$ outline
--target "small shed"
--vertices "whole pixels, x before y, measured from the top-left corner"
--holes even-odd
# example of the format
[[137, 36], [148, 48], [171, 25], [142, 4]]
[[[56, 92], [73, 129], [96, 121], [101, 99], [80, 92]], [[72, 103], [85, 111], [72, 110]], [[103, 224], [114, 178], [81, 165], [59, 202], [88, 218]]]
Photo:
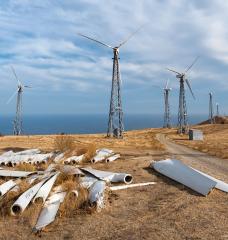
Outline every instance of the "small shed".
[[200, 130], [194, 129], [190, 129], [189, 132], [189, 140], [203, 140], [203, 132]]

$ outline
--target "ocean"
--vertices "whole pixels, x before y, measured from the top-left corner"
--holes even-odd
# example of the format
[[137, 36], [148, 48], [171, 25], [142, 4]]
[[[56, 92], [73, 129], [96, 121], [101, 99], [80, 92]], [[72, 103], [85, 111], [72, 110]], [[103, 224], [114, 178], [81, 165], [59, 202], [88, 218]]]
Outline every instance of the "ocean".
[[[27, 115], [23, 116], [23, 134], [54, 134], [61, 133], [72, 134], [105, 133], [107, 130], [108, 116], [100, 114], [85, 114], [81, 115]], [[126, 114], [124, 117], [124, 124], [125, 130], [141, 129], [148, 128], [158, 128], [163, 126], [163, 115], [136, 114]], [[13, 131], [13, 122], [14, 116], [2, 116], [0, 119], [0, 133], [6, 135], [11, 135]], [[195, 124], [205, 120], [208, 117], [204, 115], [191, 115], [189, 118], [189, 124]], [[177, 117], [173, 116], [171, 121], [174, 127], [177, 123]]]

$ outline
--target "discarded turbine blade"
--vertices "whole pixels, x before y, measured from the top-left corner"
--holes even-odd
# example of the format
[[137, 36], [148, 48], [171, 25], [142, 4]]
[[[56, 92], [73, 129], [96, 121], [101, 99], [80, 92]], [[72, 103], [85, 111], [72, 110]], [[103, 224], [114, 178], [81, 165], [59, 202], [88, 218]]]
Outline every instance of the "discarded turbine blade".
[[96, 207], [97, 210], [101, 210], [99, 209], [104, 208], [104, 192], [106, 187], [106, 183], [103, 181], [96, 181], [89, 189], [89, 193], [88, 198], [91, 205]]
[[63, 202], [66, 195], [66, 192], [60, 192], [56, 191], [58, 192], [54, 192], [50, 194], [50, 198], [49, 196], [45, 203], [45, 206], [49, 206], [47, 205], [52, 204], [56, 202], [60, 201], [61, 204]]
[[22, 151], [13, 153], [16, 155], [30, 155], [37, 154], [41, 153], [41, 150], [37, 149], [29, 149], [27, 150]]
[[115, 154], [115, 155], [108, 157], [105, 161], [106, 163], [114, 161], [118, 159], [119, 157], [120, 159], [120, 154]]
[[23, 171], [19, 171], [5, 170], [1, 169], [0, 172], [0, 176], [3, 177], [26, 177], [32, 174], [34, 174], [37, 172], [29, 172]]
[[124, 173], [115, 173], [113, 177], [111, 178], [111, 182], [115, 183], [118, 182], [125, 182], [123, 183], [128, 184], [132, 183], [133, 179], [132, 175]]
[[59, 163], [64, 157], [64, 153], [61, 153], [57, 155], [54, 160], [55, 163]]
[[186, 80], [185, 80], [192, 95], [195, 100], [195, 97], [193, 92], [191, 88], [191, 86], [187, 78]]
[[8, 181], [0, 185], [0, 197], [4, 196], [4, 194], [5, 194], [11, 189], [17, 185], [17, 183], [15, 181], [11, 180]]
[[37, 201], [35, 200], [42, 199], [43, 204], [46, 200], [56, 180], [56, 179], [59, 174], [60, 173], [56, 173], [56, 174], [46, 181], [38, 191], [33, 199], [33, 202], [35, 202]]
[[132, 176], [130, 174], [122, 173], [116, 173], [103, 171], [90, 168], [81, 168], [81, 170], [87, 172], [91, 174], [97, 178], [101, 180], [103, 180], [107, 182], [123, 182], [127, 184], [130, 184], [133, 180]]
[[21, 195], [14, 203], [11, 207], [11, 214], [15, 216], [16, 215], [18, 215], [22, 213], [31, 201], [32, 199], [38, 191], [43, 184], [44, 184], [46, 180], [43, 180], [32, 187], [30, 188]]
[[199, 56], [197, 56], [190, 66], [186, 68], [185, 73], [187, 73], [193, 66], [197, 61], [199, 58]]
[[125, 185], [115, 186], [111, 186], [109, 189], [113, 191], [127, 189], [127, 188], [131, 188], [143, 186], [154, 185], [157, 183], [155, 182], [148, 182], [144, 183], [140, 183]]
[[186, 186], [201, 194], [205, 196], [209, 194], [212, 189], [216, 186], [216, 182], [203, 175], [184, 164], [181, 161], [173, 159], [168, 159], [152, 163], [151, 165], [155, 170], [164, 175]]
[[200, 171], [194, 168], [193, 168], [194, 170], [205, 176], [209, 178], [217, 183], [215, 187], [216, 188], [222, 191], [227, 192], [228, 192], [228, 184], [211, 176]]
[[98, 40], [92, 38], [80, 33], [77, 34], [88, 39], [96, 42], [100, 44], [110, 48], [113, 49], [113, 47], [102, 42]]
[[105, 158], [106, 158], [114, 154], [114, 152], [112, 150], [103, 148], [104, 149], [98, 149], [96, 152], [96, 156], [94, 156], [94, 158], [90, 161], [93, 163], [94, 163], [105, 160]]
[[84, 154], [83, 154], [79, 156], [72, 156], [68, 158], [65, 160], [64, 159], [64, 164], [72, 164], [70, 163], [75, 164], [77, 164], [82, 162], [84, 158]]
[[36, 232], [40, 231], [45, 227], [54, 221], [57, 213], [60, 206], [60, 201], [57, 201], [44, 207], [41, 211], [40, 215], [34, 228], [33, 229], [34, 232]]
[[69, 175], [80, 176], [84, 176], [85, 174], [77, 167], [67, 165], [63, 165], [61, 169], [62, 172], [67, 174]]
[[92, 175], [88, 173], [85, 175], [86, 176], [80, 178], [80, 185], [85, 188], [89, 189], [97, 180], [98, 182], [98, 179]]

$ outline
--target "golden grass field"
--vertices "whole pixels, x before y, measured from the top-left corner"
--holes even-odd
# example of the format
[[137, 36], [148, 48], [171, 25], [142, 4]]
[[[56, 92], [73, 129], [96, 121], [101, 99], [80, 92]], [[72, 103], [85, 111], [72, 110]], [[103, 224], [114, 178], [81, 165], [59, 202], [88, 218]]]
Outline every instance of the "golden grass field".
[[[123, 139], [107, 138], [105, 134], [75, 135], [66, 135], [71, 137], [74, 142], [75, 148], [80, 148], [89, 146], [91, 144], [95, 145], [97, 148], [104, 147], [110, 147], [114, 149], [123, 148], [145, 149], [156, 150], [160, 150], [164, 149], [162, 145], [156, 140], [156, 134], [160, 129], [148, 129], [146, 130], [138, 130], [126, 132]], [[8, 149], [17, 149], [38, 148], [44, 151], [52, 151], [55, 147], [55, 140], [58, 135], [29, 135], [27, 136], [4, 136], [0, 137], [0, 151], [4, 151]]]
[[[121, 154], [121, 158], [111, 163], [99, 163], [92, 165], [88, 163], [84, 163], [98, 169], [116, 172], [125, 172], [133, 175], [134, 183], [153, 181], [158, 183], [155, 185], [112, 192], [109, 192], [106, 202], [106, 208], [99, 212], [91, 212], [79, 208], [63, 214], [62, 210], [59, 211], [56, 221], [45, 229], [41, 234], [41, 238], [49, 240], [60, 239], [79, 239], [83, 240], [96, 239], [104, 240], [109, 239], [127, 239], [136, 240], [140, 239], [157, 240], [165, 239], [174, 240], [213, 239], [224, 240], [228, 239], [228, 219], [227, 215], [228, 211], [228, 195], [215, 189], [209, 196], [203, 197], [182, 185], [171, 180], [157, 173], [149, 167], [151, 161], [163, 159], [170, 157], [164, 146], [156, 139], [156, 133], [162, 133], [169, 134], [169, 137], [183, 144], [188, 145], [194, 148], [202, 146], [206, 143], [212, 143], [205, 146], [217, 146], [213, 142], [213, 135], [215, 135], [218, 142], [224, 140], [220, 151], [225, 152], [225, 144], [228, 143], [228, 135], [223, 136], [224, 132], [228, 134], [228, 128], [224, 125], [216, 126], [196, 126], [206, 132], [204, 142], [192, 142], [185, 139], [183, 140], [176, 134], [174, 129], [169, 130], [159, 129], [150, 129], [130, 131], [125, 133], [124, 139], [107, 139], [104, 134], [78, 135], [70, 135], [73, 139], [75, 150], [80, 152], [82, 148], [90, 149], [92, 145], [97, 148], [104, 147], [110, 148]], [[40, 237], [32, 234], [31, 229], [34, 225], [36, 217], [39, 212], [40, 206], [33, 211], [31, 205], [21, 217], [14, 217], [6, 215], [0, 216], [0, 227], [1, 231], [0, 238], [5, 240], [12, 239], [40, 239]], [[45, 151], [51, 151], [56, 149], [56, 135], [52, 135], [44, 136], [5, 136], [0, 138], [0, 151], [12, 149], [39, 148]], [[66, 204], [62, 207], [66, 209]]]

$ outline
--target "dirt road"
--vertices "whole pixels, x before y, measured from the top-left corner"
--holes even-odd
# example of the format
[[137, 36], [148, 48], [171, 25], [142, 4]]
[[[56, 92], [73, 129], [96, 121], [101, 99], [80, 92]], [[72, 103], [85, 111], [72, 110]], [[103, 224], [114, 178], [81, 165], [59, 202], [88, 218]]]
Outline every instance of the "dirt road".
[[228, 161], [223, 160], [225, 159], [220, 159], [198, 151], [192, 149], [175, 143], [168, 138], [163, 134], [157, 134], [157, 138], [161, 143], [165, 145], [166, 149], [170, 155], [172, 157], [170, 158], [180, 159], [187, 164], [195, 168], [211, 175], [221, 180], [228, 181]]

